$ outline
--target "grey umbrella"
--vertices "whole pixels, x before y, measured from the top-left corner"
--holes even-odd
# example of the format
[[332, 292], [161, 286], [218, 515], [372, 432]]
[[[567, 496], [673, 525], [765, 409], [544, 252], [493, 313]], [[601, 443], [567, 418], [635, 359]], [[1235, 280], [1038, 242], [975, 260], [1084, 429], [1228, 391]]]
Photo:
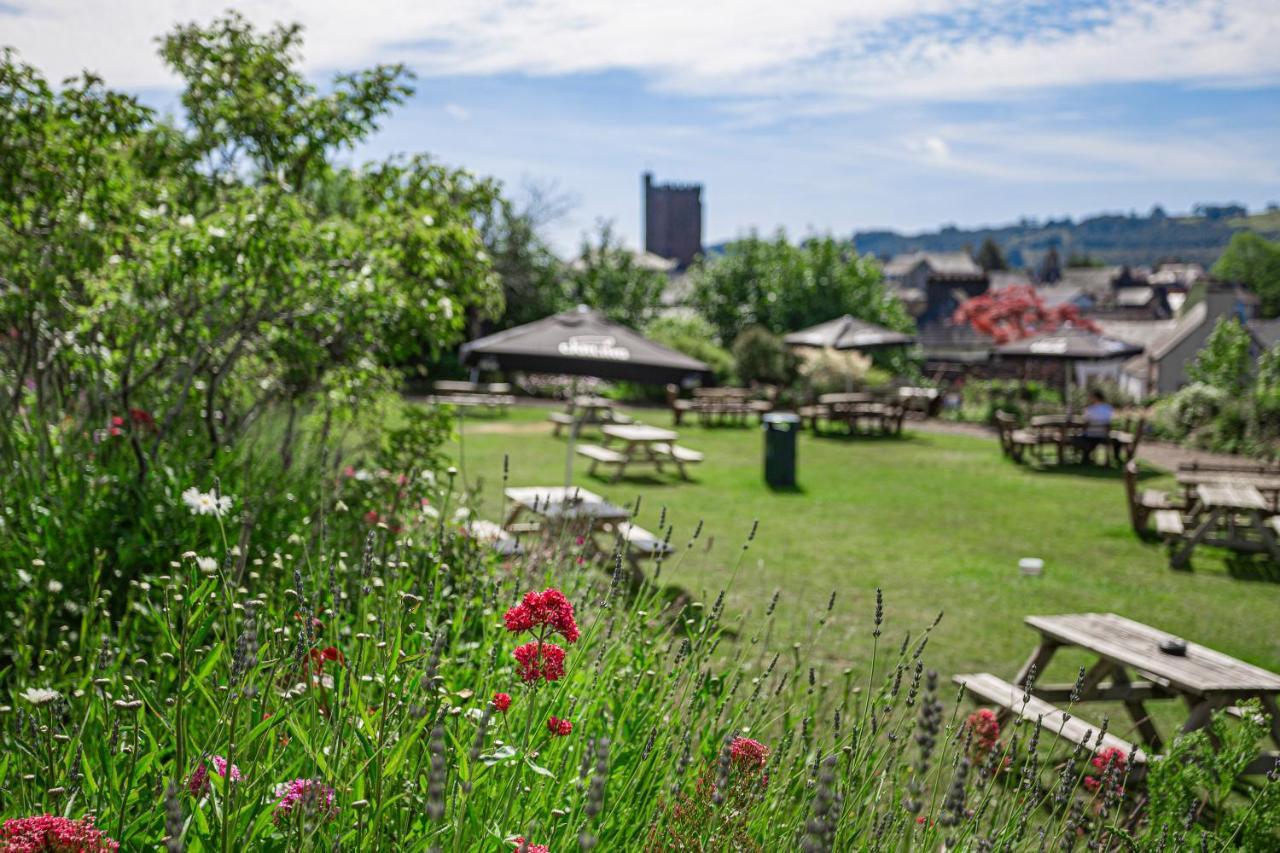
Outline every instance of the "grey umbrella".
[[[1056, 331], [1043, 333], [995, 347], [993, 351], [998, 357], [1031, 360], [1058, 360], [1066, 362], [1085, 361], [1100, 361], [1127, 358], [1142, 352], [1143, 348], [1124, 341], [1084, 329], [1065, 328]], [[1071, 371], [1068, 366], [1064, 371], [1064, 403], [1070, 411], [1069, 391], [1071, 382]]]
[[913, 336], [891, 330], [847, 315], [786, 335], [783, 340], [790, 346], [803, 347], [833, 348], [839, 350], [863, 350], [912, 344], [915, 340]]
[[[630, 328], [613, 322], [584, 304], [576, 308], [466, 343], [460, 349], [462, 365], [480, 369], [562, 374], [622, 380], [648, 384], [697, 384], [712, 375], [709, 366], [698, 360], [650, 340]], [[573, 454], [579, 424], [576, 417], [570, 431], [566, 460], [565, 486], [571, 485]]]

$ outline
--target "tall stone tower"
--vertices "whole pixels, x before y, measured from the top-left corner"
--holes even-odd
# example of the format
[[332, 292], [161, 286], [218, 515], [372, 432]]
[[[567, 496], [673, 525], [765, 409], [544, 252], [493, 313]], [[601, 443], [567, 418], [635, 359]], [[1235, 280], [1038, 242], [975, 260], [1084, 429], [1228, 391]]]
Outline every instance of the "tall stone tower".
[[687, 268], [702, 251], [702, 187], [698, 184], [654, 184], [652, 173], [646, 171], [643, 176], [644, 210], [644, 250], [662, 257], [677, 260], [680, 269]]

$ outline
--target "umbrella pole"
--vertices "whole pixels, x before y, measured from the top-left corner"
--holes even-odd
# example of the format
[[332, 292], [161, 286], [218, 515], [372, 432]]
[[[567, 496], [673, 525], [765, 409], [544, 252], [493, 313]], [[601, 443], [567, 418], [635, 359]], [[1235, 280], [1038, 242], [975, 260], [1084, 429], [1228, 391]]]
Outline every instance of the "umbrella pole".
[[574, 449], [579, 428], [580, 419], [576, 410], [576, 401], [578, 381], [575, 376], [571, 384], [570, 409], [573, 414], [573, 420], [571, 424], [566, 453], [564, 486], [567, 490], [572, 487]]

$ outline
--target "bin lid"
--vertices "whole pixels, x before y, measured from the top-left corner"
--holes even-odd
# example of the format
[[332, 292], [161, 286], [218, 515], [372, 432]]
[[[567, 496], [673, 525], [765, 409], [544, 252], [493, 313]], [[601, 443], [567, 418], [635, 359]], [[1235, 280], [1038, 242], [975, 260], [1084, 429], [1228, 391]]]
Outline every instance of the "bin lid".
[[788, 412], [771, 412], [764, 415], [762, 421], [767, 424], [776, 423], [794, 424], [800, 422], [800, 417], [796, 414]]

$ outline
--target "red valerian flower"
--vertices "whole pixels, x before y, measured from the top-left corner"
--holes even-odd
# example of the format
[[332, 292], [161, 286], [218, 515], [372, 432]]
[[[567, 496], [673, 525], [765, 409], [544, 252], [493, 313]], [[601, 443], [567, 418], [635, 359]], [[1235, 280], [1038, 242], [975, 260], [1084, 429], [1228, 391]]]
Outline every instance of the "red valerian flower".
[[137, 408], [128, 409], [130, 418], [134, 425], [149, 427], [154, 427], [155, 423], [153, 415], [149, 412], [143, 409]]
[[337, 813], [336, 795], [333, 788], [319, 781], [306, 778], [299, 778], [276, 786], [277, 803], [273, 812], [273, 821], [277, 823], [292, 818], [296, 810], [303, 813], [331, 820]]
[[570, 734], [573, 727], [571, 721], [551, 716], [546, 723], [549, 731], [553, 736], [562, 737]]
[[94, 826], [94, 816], [88, 816], [79, 820], [46, 814], [6, 820], [0, 833], [0, 849], [8, 853], [111, 853], [119, 850], [119, 844]]
[[990, 709], [982, 708], [968, 716], [964, 726], [972, 732], [974, 748], [980, 753], [988, 753], [997, 747], [1000, 733], [1000, 727], [995, 713]]
[[532, 682], [542, 679], [548, 681], [556, 681], [564, 675], [565, 650], [554, 643], [539, 643], [535, 641], [527, 643], [513, 650], [513, 656], [518, 664], [518, 674], [523, 681]]
[[733, 764], [744, 769], [759, 769], [764, 767], [770, 753], [770, 748], [753, 739], [741, 737], [735, 737], [730, 745], [730, 753]]
[[[1092, 758], [1091, 763], [1101, 774], [1105, 774], [1111, 768], [1112, 779], [1111, 784], [1112, 790], [1123, 796], [1124, 790], [1121, 781], [1126, 773], [1128, 757], [1124, 751], [1117, 747], [1107, 747], [1099, 752]], [[1102, 785], [1102, 778], [1091, 776], [1086, 776], [1083, 781], [1085, 788], [1091, 792], [1096, 792]]]
[[380, 520], [380, 514], [375, 510], [369, 510], [364, 515], [365, 522], [370, 525], [376, 525]]
[[549, 847], [546, 845], [528, 843], [524, 837], [521, 836], [514, 839], [515, 848], [513, 853], [549, 853]]
[[509, 609], [504, 616], [504, 622], [508, 631], [514, 633], [529, 631], [546, 625], [554, 632], [562, 635], [569, 644], [575, 643], [579, 637], [579, 632], [571, 602], [558, 589], [550, 588], [540, 593], [533, 591], [527, 593], [519, 604]]
[[340, 650], [335, 647], [330, 646], [323, 649], [311, 649], [310, 654], [311, 662], [316, 673], [322, 672], [326, 662], [336, 662], [341, 666], [345, 666], [345, 660]]
[[499, 712], [506, 712], [509, 708], [512, 702], [510, 694], [499, 692], [494, 694], [492, 701], [494, 708]]
[[242, 780], [241, 770], [234, 764], [230, 765], [222, 755], [211, 755], [207, 762], [203, 761], [196, 767], [188, 781], [189, 790], [193, 796], [201, 796], [208, 793], [210, 787], [208, 780], [209, 773], [207, 765], [212, 764], [214, 772], [218, 775], [232, 782], [238, 782]]

